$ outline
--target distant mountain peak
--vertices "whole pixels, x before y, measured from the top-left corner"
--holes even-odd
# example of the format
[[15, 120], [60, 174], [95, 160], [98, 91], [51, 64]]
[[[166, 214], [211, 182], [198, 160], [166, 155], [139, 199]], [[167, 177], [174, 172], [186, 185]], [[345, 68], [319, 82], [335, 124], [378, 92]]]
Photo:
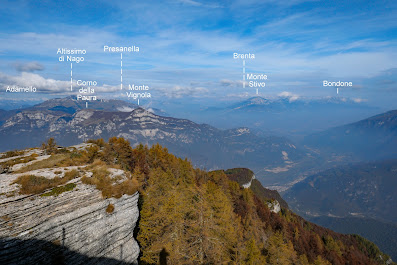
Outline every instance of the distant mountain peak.
[[239, 127], [241, 128], [232, 129], [229, 131], [235, 134], [236, 135], [250, 134], [251, 132], [249, 128], [245, 127]]
[[149, 116], [151, 117], [158, 116], [152, 112], [140, 107], [139, 107], [135, 109], [131, 112], [134, 116], [139, 116], [143, 117], [144, 116]]
[[245, 103], [248, 103], [256, 105], [265, 105], [269, 104], [269, 100], [262, 97], [256, 96], [258, 97], [253, 97], [248, 99]]
[[271, 102], [271, 101], [262, 97], [258, 96], [257, 97], [253, 97], [246, 100], [238, 103], [232, 106], [231, 107], [231, 108], [236, 110], [241, 109], [253, 107], [258, 106], [265, 106], [270, 104]]
[[[69, 96], [61, 98], [52, 98], [40, 103], [30, 107], [17, 110], [20, 111], [51, 111], [60, 114], [72, 115], [77, 112], [81, 110], [86, 109], [99, 110], [109, 112], [131, 112], [138, 108], [145, 108], [147, 107], [138, 106], [137, 104], [127, 101], [115, 99], [100, 99], [89, 101], [77, 100], [76, 96]], [[148, 107], [147, 111], [160, 115], [167, 116], [168, 114], [163, 111], [159, 109], [153, 108]]]

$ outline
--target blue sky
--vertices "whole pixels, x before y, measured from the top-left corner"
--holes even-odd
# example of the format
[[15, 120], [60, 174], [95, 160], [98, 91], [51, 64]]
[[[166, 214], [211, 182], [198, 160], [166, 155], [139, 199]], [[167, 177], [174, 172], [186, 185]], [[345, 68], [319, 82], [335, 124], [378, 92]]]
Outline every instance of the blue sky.
[[[353, 88], [341, 90], [340, 96], [347, 97], [373, 105], [394, 108], [397, 97], [397, 41], [397, 1], [345, 1], [261, 0], [212, 1], [190, 0], [148, 1], [22, 1], [0, 0], [0, 101], [39, 101], [48, 98], [70, 95], [70, 65], [58, 62], [57, 48], [74, 48], [87, 50], [84, 63], [74, 65], [74, 79], [98, 81], [97, 95], [102, 98], [113, 98], [126, 99], [125, 92], [119, 91], [120, 77], [120, 55], [103, 53], [103, 45], [123, 46], [136, 45], [140, 47], [140, 53], [123, 55], [123, 84], [149, 85], [153, 98], [145, 104], [162, 105], [166, 102], [176, 102], [184, 105], [194, 102], [205, 105], [223, 104], [255, 96], [255, 89], [242, 86], [242, 62], [232, 59], [233, 52], [255, 53], [257, 59], [247, 61], [247, 72], [268, 74], [266, 88], [260, 90], [260, 96], [267, 97], [290, 96], [294, 98], [314, 98], [336, 96], [336, 90], [322, 86], [322, 80], [353, 81]], [[23, 95], [3, 92], [8, 85], [35, 85], [40, 92], [33, 95]]]

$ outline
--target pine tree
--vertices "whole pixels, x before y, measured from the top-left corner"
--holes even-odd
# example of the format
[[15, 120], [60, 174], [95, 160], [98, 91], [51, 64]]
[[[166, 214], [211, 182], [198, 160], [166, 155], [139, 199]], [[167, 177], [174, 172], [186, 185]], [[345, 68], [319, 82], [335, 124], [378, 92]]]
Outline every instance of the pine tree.
[[287, 264], [292, 264], [296, 261], [297, 257], [296, 258], [296, 253], [291, 242], [290, 241], [286, 242], [284, 242], [283, 235], [279, 232], [274, 233], [269, 239], [268, 254], [268, 260], [270, 264], [278, 264], [282, 265]]
[[252, 265], [257, 265], [255, 264], [261, 265], [259, 264], [264, 264], [265, 261], [263, 256], [261, 256], [261, 253], [254, 238], [252, 236], [251, 239], [249, 239], [246, 245], [245, 252], [245, 264]]

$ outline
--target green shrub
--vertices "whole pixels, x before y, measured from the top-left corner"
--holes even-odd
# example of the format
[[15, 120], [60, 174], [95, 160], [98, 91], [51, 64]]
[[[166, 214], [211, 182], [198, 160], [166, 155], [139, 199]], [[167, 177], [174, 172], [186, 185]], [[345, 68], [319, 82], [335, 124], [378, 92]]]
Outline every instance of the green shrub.
[[62, 193], [64, 192], [73, 190], [77, 185], [74, 183], [69, 183], [65, 185], [53, 188], [51, 191], [43, 194], [40, 196], [57, 196]]

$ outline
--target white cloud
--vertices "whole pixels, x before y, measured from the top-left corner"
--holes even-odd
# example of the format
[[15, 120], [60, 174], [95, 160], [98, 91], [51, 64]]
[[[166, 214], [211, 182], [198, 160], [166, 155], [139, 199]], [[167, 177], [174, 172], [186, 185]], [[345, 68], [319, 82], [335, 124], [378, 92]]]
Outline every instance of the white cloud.
[[243, 81], [241, 80], [236, 80], [222, 79], [220, 82], [221, 85], [227, 87], [233, 87], [242, 88], [243, 86]]
[[23, 87], [28, 87], [32, 86], [37, 88], [38, 92], [52, 92], [57, 93], [61, 91], [67, 91], [67, 88], [70, 88], [70, 82], [58, 80], [51, 79], [47, 79], [37, 74], [25, 72], [23, 72], [17, 76], [7, 75], [0, 72], [0, 84], [4, 89], [8, 86], [14, 86], [12, 85]]
[[278, 96], [281, 97], [289, 98], [289, 101], [292, 102], [298, 100], [300, 98], [299, 95], [294, 94], [290, 92], [284, 91], [280, 93], [279, 92]]
[[[69, 94], [71, 93], [70, 89], [71, 85], [70, 81], [57, 80], [50, 78], [45, 78], [40, 75], [33, 73], [23, 72], [19, 75], [15, 76], [5, 74], [0, 72], [0, 86], [2, 89], [0, 92], [4, 92], [8, 86], [29, 87], [36, 87], [37, 92], [54, 93], [60, 93]], [[120, 91], [120, 86], [113, 86], [105, 84], [101, 86], [91, 87], [95, 89], [95, 92], [104, 93], [111, 92]], [[74, 94], [80, 87], [77, 86], [76, 80], [73, 81]]]

